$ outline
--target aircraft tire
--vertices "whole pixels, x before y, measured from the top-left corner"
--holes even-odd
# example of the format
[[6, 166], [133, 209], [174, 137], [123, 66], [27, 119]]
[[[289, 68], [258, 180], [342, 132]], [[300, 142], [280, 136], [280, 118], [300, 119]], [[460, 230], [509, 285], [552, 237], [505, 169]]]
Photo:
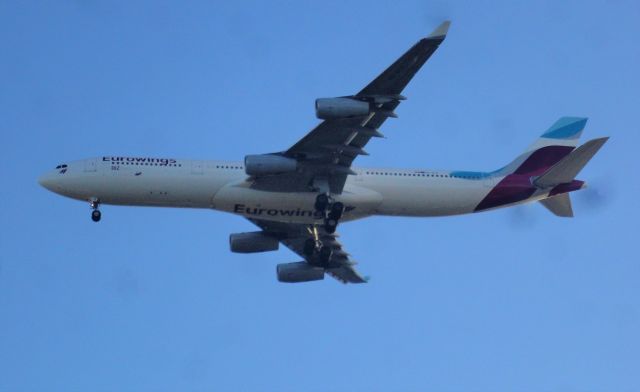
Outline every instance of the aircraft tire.
[[344, 204], [340, 202], [335, 202], [331, 207], [331, 209], [329, 214], [329, 218], [337, 221], [340, 220], [344, 211]]
[[329, 234], [333, 234], [336, 230], [338, 223], [338, 221], [337, 220], [330, 217], [325, 221], [325, 229]]
[[328, 265], [331, 260], [331, 258], [333, 254], [333, 249], [329, 247], [321, 247], [319, 256], [320, 260], [324, 265]]
[[306, 256], [311, 256], [315, 250], [316, 248], [316, 244], [314, 239], [310, 238], [305, 241], [304, 245], [303, 252]]
[[327, 207], [328, 207], [330, 202], [330, 196], [324, 193], [322, 193], [317, 195], [315, 203], [315, 209], [318, 211], [326, 211]]

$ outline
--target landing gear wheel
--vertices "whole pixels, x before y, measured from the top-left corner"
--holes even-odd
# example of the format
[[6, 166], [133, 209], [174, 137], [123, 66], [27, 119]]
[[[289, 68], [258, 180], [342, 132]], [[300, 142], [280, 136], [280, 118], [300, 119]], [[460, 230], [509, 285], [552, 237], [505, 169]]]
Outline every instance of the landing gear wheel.
[[94, 197], [90, 199], [89, 200], [91, 209], [92, 209], [91, 217], [92, 221], [97, 222], [99, 222], [101, 218], [101, 213], [98, 208], [99, 208], [99, 199], [98, 199]]
[[335, 202], [331, 207], [329, 214], [329, 218], [337, 221], [340, 220], [343, 214], [344, 210], [344, 204], [340, 202]]
[[303, 252], [306, 256], [311, 256], [314, 252], [316, 249], [316, 242], [314, 239], [310, 238], [305, 241], [304, 245]]
[[319, 254], [319, 258], [322, 264], [326, 266], [330, 263], [332, 257], [333, 251], [333, 249], [325, 246], [321, 248]]
[[330, 196], [324, 193], [321, 193], [316, 197], [315, 206], [316, 211], [320, 211], [324, 212], [328, 208], [330, 201]]
[[325, 230], [328, 234], [332, 234], [335, 233], [338, 224], [338, 220], [330, 217], [325, 220]]

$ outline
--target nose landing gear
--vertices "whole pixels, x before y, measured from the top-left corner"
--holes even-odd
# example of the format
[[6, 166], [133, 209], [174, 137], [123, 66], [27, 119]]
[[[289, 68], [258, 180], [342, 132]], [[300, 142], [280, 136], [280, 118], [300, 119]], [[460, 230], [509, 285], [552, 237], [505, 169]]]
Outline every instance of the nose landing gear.
[[92, 221], [97, 222], [101, 221], [101, 213], [99, 209], [99, 200], [95, 199], [91, 199], [90, 201], [90, 205], [92, 209], [91, 217]]

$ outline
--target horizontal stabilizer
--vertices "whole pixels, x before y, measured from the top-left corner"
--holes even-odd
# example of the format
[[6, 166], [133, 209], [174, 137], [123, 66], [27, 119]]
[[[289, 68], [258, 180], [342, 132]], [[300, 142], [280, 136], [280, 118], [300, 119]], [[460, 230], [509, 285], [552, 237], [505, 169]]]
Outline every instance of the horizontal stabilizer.
[[546, 188], [555, 186], [559, 184], [567, 183], [571, 182], [589, 161], [598, 151], [608, 139], [607, 136], [602, 138], [594, 139], [587, 142], [577, 148], [544, 173], [534, 180], [534, 185], [541, 188]]
[[573, 217], [573, 213], [571, 200], [568, 192], [563, 194], [557, 195], [552, 197], [540, 200], [540, 203], [555, 215], [561, 217]]

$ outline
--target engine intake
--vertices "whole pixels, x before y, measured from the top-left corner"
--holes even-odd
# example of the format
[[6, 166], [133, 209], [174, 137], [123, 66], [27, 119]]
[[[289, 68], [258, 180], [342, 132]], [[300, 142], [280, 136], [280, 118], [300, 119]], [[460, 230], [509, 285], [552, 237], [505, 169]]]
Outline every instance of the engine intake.
[[297, 262], [281, 264], [277, 265], [277, 277], [280, 282], [294, 283], [320, 280], [324, 279], [324, 269], [320, 267], [315, 267], [304, 261], [300, 262]]
[[252, 253], [272, 251], [278, 250], [279, 246], [279, 242], [277, 238], [266, 234], [261, 231], [256, 232], [249, 232], [232, 234], [229, 236], [230, 248], [232, 252], [239, 253]]
[[316, 116], [320, 119], [335, 119], [362, 116], [368, 116], [371, 112], [371, 106], [369, 102], [359, 100], [350, 98], [340, 97], [336, 98], [322, 98], [316, 99], [315, 104]]
[[249, 155], [245, 157], [245, 171], [249, 176], [264, 175], [272, 175], [296, 171], [298, 166], [297, 160], [277, 155]]

